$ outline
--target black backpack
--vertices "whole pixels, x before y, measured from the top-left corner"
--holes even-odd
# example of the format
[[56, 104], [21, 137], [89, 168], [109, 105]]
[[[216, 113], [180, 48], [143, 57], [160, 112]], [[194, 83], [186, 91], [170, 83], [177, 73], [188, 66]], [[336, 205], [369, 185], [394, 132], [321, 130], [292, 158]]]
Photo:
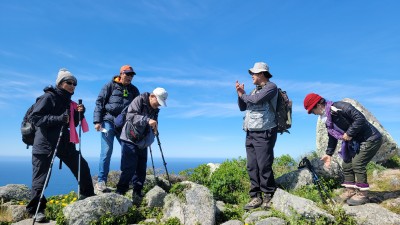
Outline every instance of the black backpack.
[[27, 146], [27, 150], [31, 144], [32, 145], [33, 145], [36, 129], [32, 122], [30, 117], [36, 103], [34, 103], [34, 104], [30, 106], [26, 112], [22, 122], [21, 124], [21, 128], [22, 140]]
[[[290, 133], [288, 129], [290, 129], [292, 124], [292, 102], [289, 98], [286, 92], [279, 88], [278, 89], [278, 93], [276, 111], [275, 115], [278, 131], [278, 133], [283, 134], [284, 132], [289, 133]], [[270, 103], [272, 106], [271, 102]]]
[[[38, 101], [43, 95], [36, 99], [36, 102], [29, 107], [24, 116], [21, 125], [21, 129], [22, 141], [27, 145], [26, 147], [28, 150], [29, 146], [33, 146], [35, 135], [36, 130], [35, 127], [30, 118], [33, 110], [35, 106]], [[53, 87], [49, 86], [45, 88], [44, 91], [53, 95], [55, 94], [51, 91], [48, 90]]]

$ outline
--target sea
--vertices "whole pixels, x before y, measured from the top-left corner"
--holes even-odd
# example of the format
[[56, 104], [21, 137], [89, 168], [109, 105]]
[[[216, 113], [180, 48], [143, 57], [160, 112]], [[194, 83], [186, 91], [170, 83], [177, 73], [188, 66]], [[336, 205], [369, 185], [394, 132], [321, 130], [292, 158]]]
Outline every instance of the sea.
[[[32, 168], [31, 158], [23, 157], [0, 157], [0, 187], [9, 184], [22, 184], [27, 185], [30, 189], [31, 185]], [[52, 169], [52, 171], [48, 186], [45, 191], [45, 196], [50, 196], [62, 194], [67, 194], [73, 191], [78, 192], [78, 184], [72, 173], [64, 163], [61, 170], [59, 168], [59, 160], [56, 156]], [[222, 163], [227, 159], [217, 158], [164, 158], [169, 174], [177, 174], [183, 170], [195, 168], [202, 164], [213, 163]], [[88, 162], [91, 171], [91, 175], [94, 176], [98, 174], [99, 162], [99, 158], [85, 158]], [[153, 158], [155, 170], [157, 175], [165, 170], [163, 158]], [[120, 170], [120, 158], [111, 158], [110, 171], [115, 170]], [[147, 164], [148, 168], [152, 168], [151, 158], [149, 156]]]

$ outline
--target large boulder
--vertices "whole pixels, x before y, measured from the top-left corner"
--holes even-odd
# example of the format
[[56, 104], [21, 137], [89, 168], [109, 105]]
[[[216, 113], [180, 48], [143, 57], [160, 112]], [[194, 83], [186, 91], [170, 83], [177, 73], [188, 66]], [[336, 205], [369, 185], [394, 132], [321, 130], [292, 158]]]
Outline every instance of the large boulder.
[[20, 201], [25, 200], [29, 200], [30, 198], [30, 190], [26, 185], [18, 184], [8, 184], [8, 185], [0, 187], [0, 201], [5, 202], [7, 202], [11, 200]]
[[343, 181], [342, 170], [338, 163], [332, 161], [330, 168], [328, 169], [325, 168], [322, 161], [318, 158], [310, 159], [311, 168], [315, 174], [314, 175], [308, 167], [301, 168], [297, 170], [284, 174], [276, 179], [276, 182], [278, 185], [286, 190], [294, 190], [313, 183], [315, 179], [321, 180], [322, 177], [326, 177], [333, 178], [339, 181]]
[[334, 222], [335, 218], [330, 214], [324, 210], [318, 207], [313, 201], [293, 195], [283, 190], [278, 188], [275, 193], [271, 201], [273, 205], [273, 208], [283, 213], [289, 217], [297, 215], [303, 216], [303, 217], [308, 219], [313, 223], [317, 218], [324, 217], [330, 222]]
[[[399, 147], [392, 137], [372, 114], [357, 101], [349, 98], [346, 98], [341, 101], [347, 102], [351, 104], [363, 114], [369, 122], [373, 125], [379, 130], [383, 137], [383, 143], [381, 147], [376, 154], [372, 160], [373, 162], [382, 163], [386, 162], [389, 159], [395, 155], [400, 155], [400, 151]], [[317, 151], [318, 155], [324, 155], [327, 147], [328, 139], [327, 130], [324, 123], [318, 118], [317, 125], [316, 143]], [[341, 158], [337, 154], [341, 147], [340, 140], [335, 151], [334, 158], [342, 162]]]
[[260, 220], [264, 218], [269, 217], [272, 215], [272, 211], [267, 211], [261, 210], [263, 211], [258, 211], [252, 212], [248, 215], [247, 216], [244, 221], [245, 221], [245, 224], [253, 224]]
[[147, 206], [151, 208], [154, 207], [163, 207], [164, 203], [164, 199], [167, 194], [163, 189], [157, 186], [156, 186], [150, 190], [150, 191], [146, 193], [145, 197], [147, 204]]
[[215, 202], [211, 193], [210, 190], [203, 186], [189, 181], [185, 181], [180, 183], [186, 187], [182, 192], [181, 198], [173, 194], [169, 194], [165, 197], [164, 202], [163, 213], [164, 215], [163, 220], [167, 220], [169, 218], [176, 217], [185, 225], [193, 225], [201, 223], [203, 225], [214, 225], [216, 220], [215, 221], [216, 209]]
[[75, 202], [67, 206], [63, 209], [63, 213], [69, 225], [85, 225], [89, 224], [93, 221], [98, 221], [104, 214], [109, 213], [114, 216], [122, 215], [127, 213], [128, 209], [132, 207], [132, 201], [127, 198], [115, 193], [108, 193], [97, 196], [90, 197], [80, 201]]
[[[2, 212], [2, 216], [3, 220], [7, 220], [7, 219], [12, 222], [16, 222], [29, 218], [29, 214], [27, 212], [25, 208], [27, 206], [23, 205], [16, 205], [11, 203], [13, 202], [8, 202], [1, 205], [0, 206], [0, 212]], [[2, 221], [1, 219], [0, 217], [0, 221]]]
[[358, 224], [367, 225], [373, 225], [377, 224], [382, 225], [387, 225], [400, 224], [400, 215], [390, 211], [384, 208], [379, 205], [369, 203], [371, 204], [367, 204], [358, 206], [353, 206], [343, 205], [343, 208], [347, 214], [355, 218], [358, 223]]

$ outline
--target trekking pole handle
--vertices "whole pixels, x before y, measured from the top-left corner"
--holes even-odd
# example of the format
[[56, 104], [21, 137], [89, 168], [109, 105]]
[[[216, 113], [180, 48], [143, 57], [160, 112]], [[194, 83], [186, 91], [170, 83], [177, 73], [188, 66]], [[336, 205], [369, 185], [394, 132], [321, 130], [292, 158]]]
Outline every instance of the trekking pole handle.
[[[78, 105], [82, 105], [82, 99], [78, 99]], [[81, 112], [77, 112], [79, 113], [79, 124], [80, 122], [82, 118], [81, 119], [82, 115], [81, 117]]]

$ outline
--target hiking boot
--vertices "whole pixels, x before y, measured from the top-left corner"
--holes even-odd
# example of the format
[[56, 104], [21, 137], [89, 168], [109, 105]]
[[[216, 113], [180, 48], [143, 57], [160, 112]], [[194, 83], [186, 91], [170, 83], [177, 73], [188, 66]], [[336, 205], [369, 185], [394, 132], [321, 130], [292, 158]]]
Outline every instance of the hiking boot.
[[273, 196], [271, 195], [273, 194], [265, 194], [263, 201], [261, 205], [262, 208], [267, 209], [271, 207], [271, 202], [269, 201], [271, 201]]
[[262, 199], [259, 197], [255, 197], [251, 199], [251, 201], [244, 206], [244, 210], [248, 210], [253, 209], [260, 207], [262, 203]]
[[348, 188], [356, 188], [356, 184], [353, 182], [346, 182], [348, 181], [344, 182], [340, 185], [343, 187]]
[[144, 196], [140, 193], [134, 192], [132, 194], [132, 201], [133, 205], [139, 206], [141, 203]]
[[[44, 222], [46, 220], [46, 216], [45, 216], [44, 212], [40, 211], [36, 214], [36, 220], [34, 221], [39, 222]], [[35, 216], [34, 214], [32, 218], [35, 218]]]
[[126, 192], [127, 191], [122, 191], [117, 189], [115, 192], [117, 194], [124, 196]]
[[347, 204], [350, 206], [353, 206], [362, 205], [369, 202], [368, 193], [368, 191], [357, 191], [357, 193], [351, 197], [351, 198], [347, 200]]
[[87, 195], [80, 194], [78, 200], [83, 200], [87, 198], [87, 197], [91, 197], [89, 196], [85, 196]]
[[105, 192], [103, 191], [107, 190], [107, 187], [104, 181], [99, 181], [96, 185], [96, 189], [101, 192]]
[[340, 195], [339, 196], [340, 199], [344, 202], [345, 202], [356, 194], [356, 189], [354, 188], [346, 188], [342, 194]]
[[356, 183], [356, 187], [354, 187], [361, 191], [368, 191], [369, 189], [369, 184], [367, 183]]

